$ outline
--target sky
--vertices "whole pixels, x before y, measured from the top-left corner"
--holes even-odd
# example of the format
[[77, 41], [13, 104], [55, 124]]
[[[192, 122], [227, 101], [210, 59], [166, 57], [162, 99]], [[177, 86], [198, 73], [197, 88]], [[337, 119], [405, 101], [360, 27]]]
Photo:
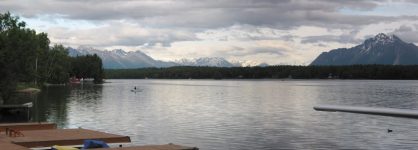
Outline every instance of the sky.
[[185, 58], [214, 57], [222, 57], [231, 61], [247, 61], [272, 64], [307, 65], [321, 53], [336, 48], [348, 48], [362, 43], [366, 38], [370, 38], [379, 33], [394, 34], [407, 42], [418, 44], [418, 1], [412, 0], [35, 0], [0, 0], [0, 13], [8, 12], [18, 16], [27, 23], [27, 27], [34, 29], [38, 32], [46, 32], [52, 44], [61, 44], [74, 48], [85, 46], [103, 50], [122, 49], [128, 51], [134, 51], [139, 50], [149, 55], [155, 59], [167, 61]]

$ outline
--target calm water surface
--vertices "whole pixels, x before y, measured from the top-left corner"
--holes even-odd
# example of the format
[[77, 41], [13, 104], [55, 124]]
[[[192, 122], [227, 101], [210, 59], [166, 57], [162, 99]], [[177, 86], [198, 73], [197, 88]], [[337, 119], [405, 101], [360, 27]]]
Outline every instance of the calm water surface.
[[[62, 87], [51, 87], [45, 88], [38, 98], [39, 113], [39, 120], [54, 122], [63, 128], [75, 128], [79, 127], [130, 136], [135, 145], [173, 143], [191, 146], [196, 146], [204, 150], [215, 149], [286, 149], [342, 148], [359, 149], [415, 149], [418, 145], [418, 120], [345, 113], [318, 112], [311, 109], [316, 104], [329, 104], [418, 109], [418, 81], [381, 81], [359, 80], [298, 80], [292, 81], [270, 80], [110, 80], [106, 84]], [[135, 85], [141, 92], [130, 92]], [[387, 129], [393, 129], [393, 133], [387, 133]]]

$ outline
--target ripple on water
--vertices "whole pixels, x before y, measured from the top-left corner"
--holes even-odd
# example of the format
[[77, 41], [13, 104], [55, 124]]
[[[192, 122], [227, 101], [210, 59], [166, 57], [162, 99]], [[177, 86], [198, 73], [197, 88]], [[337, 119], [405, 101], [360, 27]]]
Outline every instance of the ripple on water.
[[[59, 127], [72, 128], [80, 127], [131, 136], [133, 144], [159, 144], [174, 143], [195, 146], [204, 149], [318, 149], [322, 148], [329, 149], [414, 149], [418, 143], [418, 129], [416, 120], [342, 113], [315, 112], [312, 107], [317, 104], [331, 104], [418, 109], [417, 91], [418, 81], [404, 81], [308, 80], [286, 81], [271, 80], [267, 81], [248, 80], [111, 80], [111, 83], [106, 83], [102, 86], [57, 87], [49, 88], [40, 94], [39, 100], [41, 120], [46, 120], [58, 123]], [[135, 93], [130, 91], [134, 86], [144, 91]], [[387, 133], [387, 128], [394, 129], [393, 133]]]

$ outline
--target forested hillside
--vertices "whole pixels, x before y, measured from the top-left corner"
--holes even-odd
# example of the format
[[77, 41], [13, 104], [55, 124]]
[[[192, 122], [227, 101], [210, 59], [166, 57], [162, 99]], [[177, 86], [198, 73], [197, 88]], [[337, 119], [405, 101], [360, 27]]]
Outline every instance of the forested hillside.
[[409, 66], [393, 65], [353, 65], [351, 66], [279, 66], [257, 67], [235, 67], [231, 68], [209, 67], [182, 67], [160, 68], [128, 69], [113, 69], [105, 70], [106, 77], [116, 79], [142, 79], [146, 78], [167, 79], [190, 79], [188, 78], [197, 79], [282, 79], [286, 78], [299, 79], [358, 79], [418, 79], [418, 65]]

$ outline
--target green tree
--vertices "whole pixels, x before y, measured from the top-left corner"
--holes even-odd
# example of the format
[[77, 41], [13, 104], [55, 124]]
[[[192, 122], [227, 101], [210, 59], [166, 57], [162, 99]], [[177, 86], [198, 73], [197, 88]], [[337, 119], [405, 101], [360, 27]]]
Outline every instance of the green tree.
[[13, 16], [9, 13], [0, 14], [0, 72], [1, 76], [0, 81], [0, 96], [3, 100], [7, 100], [16, 89], [17, 82], [28, 82], [41, 83], [45, 82], [54, 83], [64, 83], [68, 82], [70, 73], [78, 77], [89, 78], [93, 78], [96, 83], [102, 82], [104, 77], [104, 73], [101, 59], [96, 55], [91, 55], [80, 57], [70, 58], [66, 49], [61, 45], [55, 45], [49, 48], [50, 42], [46, 33], [37, 33], [33, 30], [25, 27], [26, 23], [22, 21], [19, 21], [19, 17]]
[[28, 49], [36, 43], [31, 40], [36, 37], [33, 30], [25, 29], [25, 22], [20, 22], [18, 17], [14, 17], [9, 12], [4, 14], [0, 14], [0, 74], [3, 76], [0, 80], [0, 94], [3, 100], [7, 100], [15, 89], [16, 85], [19, 80], [26, 80], [31, 76], [26, 73], [30, 73], [31, 71], [30, 65], [25, 62], [33, 59], [33, 55], [29, 55], [34, 49]]
[[95, 83], [102, 83], [103, 81], [104, 76], [104, 72], [101, 58], [95, 54], [93, 55], [77, 56], [72, 59], [72, 69], [71, 74], [72, 76], [76, 76], [78, 78], [93, 78]]
[[68, 50], [66, 49], [61, 45], [54, 45], [48, 52], [46, 56], [47, 56], [45, 66], [45, 71], [43, 77], [44, 77], [43, 81], [50, 83], [58, 84], [62, 83], [66, 83], [70, 77], [69, 72], [70, 72], [71, 64], [70, 59], [71, 59], [68, 55]]

